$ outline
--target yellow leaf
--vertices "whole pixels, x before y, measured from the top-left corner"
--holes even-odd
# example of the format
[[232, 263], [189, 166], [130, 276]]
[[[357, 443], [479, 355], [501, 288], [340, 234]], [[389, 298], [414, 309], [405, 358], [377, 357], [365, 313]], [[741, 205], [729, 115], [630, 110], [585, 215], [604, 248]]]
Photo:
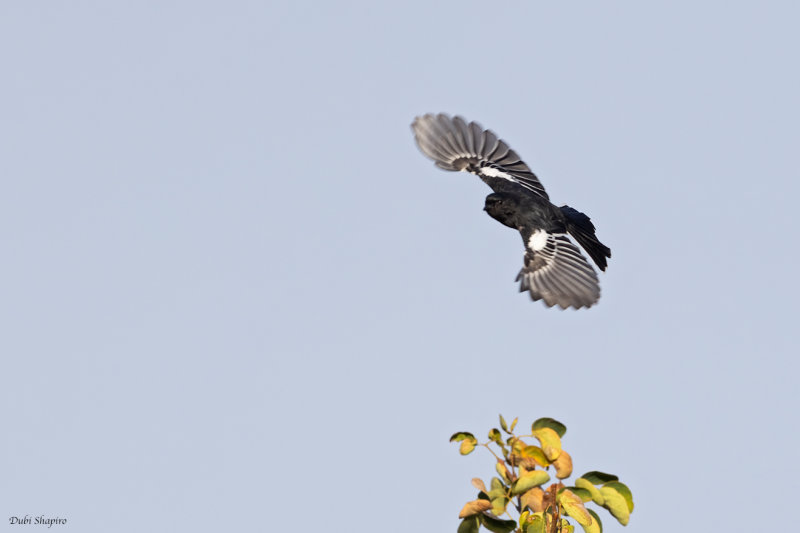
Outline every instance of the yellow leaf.
[[522, 494], [520, 502], [522, 508], [528, 507], [535, 512], [540, 512], [544, 511], [544, 507], [543, 503], [544, 493], [542, 489], [538, 487], [535, 487]]
[[479, 478], [474, 478], [471, 480], [471, 484], [480, 491], [487, 492], [486, 489], [484, 482]]
[[524, 449], [528, 446], [525, 442], [518, 438], [514, 437], [509, 439], [509, 444], [512, 448], [512, 452], [518, 455], [522, 455]]
[[487, 500], [480, 499], [476, 499], [467, 503], [462, 509], [459, 514], [459, 518], [463, 518], [475, 515], [487, 510], [491, 508], [492, 504]]
[[629, 519], [630, 513], [627, 502], [623, 495], [613, 488], [604, 486], [599, 489], [605, 501], [604, 505], [619, 522], [623, 525], [627, 525]]
[[536, 446], [526, 446], [520, 451], [520, 456], [526, 459], [530, 459], [536, 462], [540, 466], [545, 467], [549, 466], [550, 462], [546, 457], [543, 451], [540, 447]]
[[502, 460], [498, 460], [496, 464], [496, 471], [506, 483], [510, 483], [510, 474], [505, 464]]
[[556, 477], [560, 479], [564, 479], [569, 477], [572, 473], [573, 468], [571, 456], [567, 452], [562, 450], [560, 454], [553, 464], [556, 470]]
[[592, 522], [592, 518], [584, 506], [581, 498], [566, 488], [558, 496], [559, 501], [568, 515], [576, 520], [580, 524], [583, 526], [589, 526]]
[[592, 509], [587, 509], [592, 518], [591, 524], [587, 525], [581, 525], [585, 533], [602, 533], [602, 524], [598, 515]]
[[588, 480], [584, 478], [578, 478], [575, 482], [575, 486], [588, 490], [591, 493], [592, 501], [598, 505], [603, 506], [605, 502], [603, 497], [599, 490]]
[[545, 456], [549, 461], [553, 461], [557, 459], [561, 452], [561, 443], [559, 435], [552, 429], [548, 427], [544, 427], [534, 430], [532, 434], [540, 443]]
[[524, 527], [524, 526], [527, 521], [528, 517], [531, 513], [527, 510], [523, 510], [519, 518], [519, 524], [521, 528]]
[[626, 501], [629, 512], [633, 512], [634, 508], [633, 496], [629, 488], [625, 484], [618, 481], [612, 481], [604, 484], [605, 487], [609, 487], [614, 489], [621, 494]]
[[460, 448], [460, 452], [462, 455], [466, 455], [472, 452], [475, 448], [475, 444], [472, 440], [466, 439], [461, 442]]
[[549, 474], [542, 470], [533, 470], [531, 471], [526, 471], [521, 473], [519, 478], [512, 484], [512, 494], [517, 495], [525, 493], [532, 488], [543, 484], [550, 480]]

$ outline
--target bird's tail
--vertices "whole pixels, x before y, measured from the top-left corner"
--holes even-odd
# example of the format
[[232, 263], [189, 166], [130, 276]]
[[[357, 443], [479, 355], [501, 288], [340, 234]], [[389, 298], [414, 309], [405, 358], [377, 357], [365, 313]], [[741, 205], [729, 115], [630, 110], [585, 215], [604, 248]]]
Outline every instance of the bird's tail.
[[559, 208], [567, 219], [567, 230], [577, 241], [580, 245], [589, 255], [601, 270], [605, 270], [607, 266], [607, 258], [611, 258], [611, 252], [609, 248], [601, 243], [597, 238], [595, 234], [595, 228], [588, 216], [566, 205]]

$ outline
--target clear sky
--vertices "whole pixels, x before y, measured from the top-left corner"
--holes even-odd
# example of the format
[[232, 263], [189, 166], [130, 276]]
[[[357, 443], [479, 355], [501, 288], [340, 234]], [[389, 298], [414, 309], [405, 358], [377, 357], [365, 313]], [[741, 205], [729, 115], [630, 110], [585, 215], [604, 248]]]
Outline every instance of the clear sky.
[[[468, 479], [494, 473], [489, 453], [461, 457], [447, 438], [458, 429], [485, 435], [501, 413], [526, 425], [542, 415], [557, 418], [570, 428], [563, 441], [579, 473], [598, 468], [619, 475], [633, 490], [636, 507], [626, 532], [753, 531], [763, 528], [794, 531], [790, 506], [800, 486], [797, 389], [798, 151], [800, 132], [799, 5], [791, 1], [409, 2], [91, 2], [0, 2], [0, 244], [0, 425], [0, 531], [22, 531], [8, 517], [44, 515], [69, 519], [51, 531], [100, 532], [189, 531], [455, 532], [459, 507], [475, 495]], [[481, 212], [488, 188], [472, 175], [440, 172], [415, 147], [409, 125], [416, 114], [454, 112], [498, 132], [536, 172], [553, 200], [589, 213], [612, 254], [598, 306], [581, 311], [550, 309], [518, 293], [514, 279], [523, 262], [521, 237]], [[623, 531], [609, 516], [605, 531]]]

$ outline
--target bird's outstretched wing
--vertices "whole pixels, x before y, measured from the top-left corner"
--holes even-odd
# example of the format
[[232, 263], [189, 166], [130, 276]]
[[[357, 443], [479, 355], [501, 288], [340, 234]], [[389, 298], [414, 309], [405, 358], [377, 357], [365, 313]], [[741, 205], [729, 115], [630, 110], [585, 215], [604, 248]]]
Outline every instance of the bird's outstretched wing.
[[485, 130], [476, 122], [467, 122], [459, 116], [451, 117], [445, 114], [426, 114], [415, 119], [412, 126], [417, 144], [423, 153], [434, 161], [438, 167], [451, 171], [466, 171], [477, 175], [495, 191], [506, 190], [509, 183], [513, 183], [548, 201], [548, 196], [535, 174], [530, 169], [510, 147], [490, 130]]
[[547, 306], [559, 305], [563, 309], [570, 307], [578, 308], [589, 307], [598, 301], [601, 293], [596, 273], [574, 244], [569, 239], [565, 233], [550, 233], [541, 229], [524, 229], [521, 233], [525, 242], [526, 250], [524, 265], [517, 278], [520, 283], [520, 292], [529, 291], [533, 300], [543, 300]]

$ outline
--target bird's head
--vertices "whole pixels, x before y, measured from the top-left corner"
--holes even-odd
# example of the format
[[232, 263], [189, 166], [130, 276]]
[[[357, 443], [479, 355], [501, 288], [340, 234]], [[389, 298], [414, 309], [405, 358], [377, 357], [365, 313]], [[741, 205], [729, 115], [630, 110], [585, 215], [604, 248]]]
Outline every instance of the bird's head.
[[519, 225], [517, 221], [518, 215], [520, 211], [519, 206], [519, 200], [513, 195], [501, 193], [493, 193], [486, 197], [484, 210], [493, 218], [507, 226], [516, 229]]

